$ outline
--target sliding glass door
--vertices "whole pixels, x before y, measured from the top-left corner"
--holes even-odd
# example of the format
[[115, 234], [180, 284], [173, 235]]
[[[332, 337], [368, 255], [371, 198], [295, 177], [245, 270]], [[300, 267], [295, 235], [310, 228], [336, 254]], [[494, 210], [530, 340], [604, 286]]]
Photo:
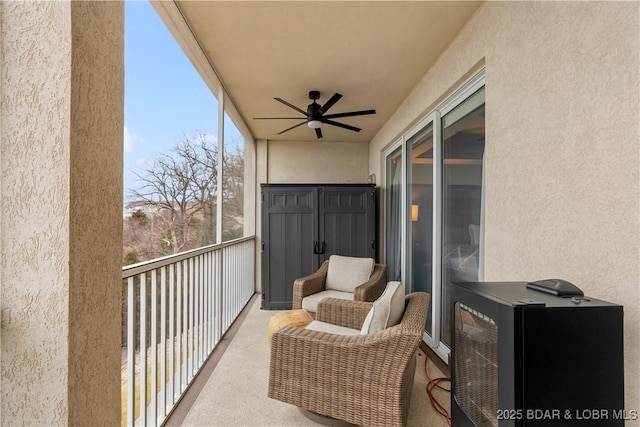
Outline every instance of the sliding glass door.
[[[408, 204], [406, 210], [408, 218], [406, 222], [409, 226], [407, 253], [409, 257], [407, 261], [407, 267], [411, 273], [407, 280], [410, 290], [432, 293], [434, 241], [433, 237], [434, 211], [434, 135], [432, 118], [428, 118], [425, 124], [418, 128], [416, 133], [409, 136], [406, 143], [408, 152], [407, 197]], [[430, 300], [429, 315], [424, 329], [431, 335], [432, 330], [431, 307], [434, 300]]]
[[482, 281], [484, 226], [484, 197], [483, 166], [485, 139], [484, 98], [484, 73], [481, 72], [472, 79], [404, 135], [386, 154], [385, 186], [386, 192], [386, 262], [389, 267], [389, 280], [402, 280], [407, 292], [422, 291], [432, 294], [425, 330], [424, 340], [446, 361], [451, 343], [450, 324], [451, 318], [450, 295], [451, 284], [456, 281]]
[[452, 283], [457, 281], [472, 282], [479, 280], [481, 221], [483, 184], [482, 175], [485, 138], [484, 88], [476, 92], [448, 113], [442, 117], [442, 253], [441, 310], [442, 314], [441, 329], [441, 339], [450, 349], [451, 341], [451, 318], [450, 291]]

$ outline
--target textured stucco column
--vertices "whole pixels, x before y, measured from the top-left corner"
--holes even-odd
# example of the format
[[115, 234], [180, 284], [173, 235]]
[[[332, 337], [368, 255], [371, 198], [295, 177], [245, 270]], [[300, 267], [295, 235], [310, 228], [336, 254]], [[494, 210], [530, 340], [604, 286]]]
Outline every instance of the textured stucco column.
[[1, 346], [1, 408], [0, 425], [120, 425], [120, 318], [122, 223], [122, 178], [124, 5], [120, 2], [4, 2], [0, 4], [1, 58], [0, 112], [1, 220], [0, 236], [2, 311]]

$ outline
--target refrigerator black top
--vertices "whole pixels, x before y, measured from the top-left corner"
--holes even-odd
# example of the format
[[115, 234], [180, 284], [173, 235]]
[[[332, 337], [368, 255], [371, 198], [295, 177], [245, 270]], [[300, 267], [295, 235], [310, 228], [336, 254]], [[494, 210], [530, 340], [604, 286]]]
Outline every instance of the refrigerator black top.
[[536, 290], [527, 288], [527, 282], [462, 282], [453, 284], [502, 304], [513, 305], [528, 305], [543, 304], [547, 307], [591, 307], [614, 306], [619, 306], [621, 305], [600, 300], [586, 295], [583, 297], [561, 297], [549, 294]]

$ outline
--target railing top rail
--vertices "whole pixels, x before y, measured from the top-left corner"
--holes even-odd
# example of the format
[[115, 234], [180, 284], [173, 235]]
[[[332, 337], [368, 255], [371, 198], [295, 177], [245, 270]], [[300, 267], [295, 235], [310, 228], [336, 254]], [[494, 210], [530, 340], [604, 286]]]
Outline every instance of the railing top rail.
[[249, 236], [228, 241], [221, 244], [216, 244], [205, 246], [191, 250], [163, 257], [122, 267], [122, 278], [123, 280], [135, 275], [178, 262], [196, 256], [248, 241], [255, 240], [255, 236]]

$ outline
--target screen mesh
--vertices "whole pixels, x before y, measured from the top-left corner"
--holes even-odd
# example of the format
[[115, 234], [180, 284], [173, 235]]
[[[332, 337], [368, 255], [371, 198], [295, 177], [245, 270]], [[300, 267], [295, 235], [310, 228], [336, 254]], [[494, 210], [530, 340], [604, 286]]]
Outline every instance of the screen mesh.
[[455, 383], [454, 394], [459, 406], [473, 422], [477, 426], [498, 426], [497, 414], [498, 406], [498, 329], [496, 323], [490, 318], [458, 302], [455, 305], [455, 332], [454, 336], [455, 356]]

